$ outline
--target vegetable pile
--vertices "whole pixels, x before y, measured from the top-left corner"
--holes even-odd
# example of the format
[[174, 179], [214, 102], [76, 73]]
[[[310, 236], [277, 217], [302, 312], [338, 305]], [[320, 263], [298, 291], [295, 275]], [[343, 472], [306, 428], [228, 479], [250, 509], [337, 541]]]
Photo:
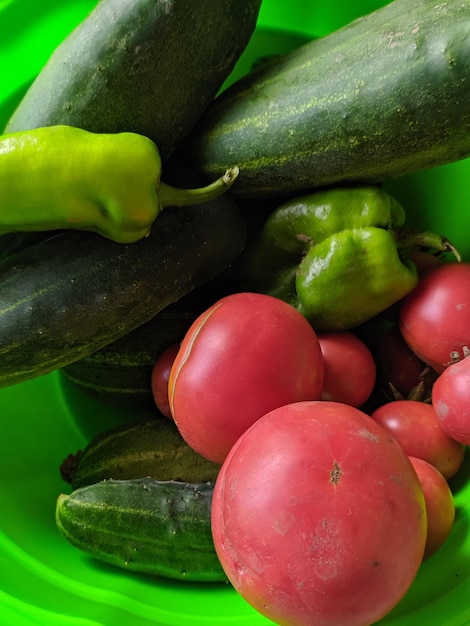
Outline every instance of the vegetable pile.
[[455, 522], [453, 482], [463, 467], [470, 430], [470, 265], [444, 234], [409, 228], [409, 208], [386, 189], [390, 178], [470, 157], [470, 63], [466, 34], [470, 34], [470, 2], [395, 1], [327, 36], [256, 65], [248, 75], [221, 90], [254, 32], [261, 0], [206, 0], [196, 12], [192, 1], [102, 0], [88, 18], [61, 44], [18, 106], [0, 139], [0, 388], [53, 372], [66, 384], [106, 405], [129, 407], [135, 418], [91, 438], [85, 450], [65, 451], [60, 471], [69, 493], [58, 494], [55, 515], [58, 531], [74, 546], [120, 569], [180, 580], [229, 582], [253, 608], [275, 623], [286, 626], [367, 626], [381, 620], [406, 596], [422, 565], [447, 543]]

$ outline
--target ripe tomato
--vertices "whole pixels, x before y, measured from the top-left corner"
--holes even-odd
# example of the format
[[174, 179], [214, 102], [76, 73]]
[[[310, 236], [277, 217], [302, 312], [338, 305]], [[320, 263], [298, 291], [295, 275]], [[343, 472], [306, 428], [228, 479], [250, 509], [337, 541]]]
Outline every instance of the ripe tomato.
[[439, 549], [446, 541], [453, 527], [455, 518], [455, 506], [452, 492], [446, 480], [436, 468], [422, 459], [414, 457], [409, 458], [417, 474], [423, 490], [426, 506], [428, 526], [426, 545], [423, 560], [427, 559]]
[[441, 374], [435, 382], [432, 389], [432, 403], [439, 419], [442, 427], [450, 437], [463, 444], [470, 445], [470, 357], [462, 360], [451, 365]]
[[308, 399], [319, 399], [323, 385], [324, 363], [317, 335], [309, 323], [294, 307], [272, 296], [246, 292], [229, 295], [219, 300], [196, 319], [185, 336], [170, 373], [169, 386], [169, 399], [172, 415], [183, 438], [198, 453], [213, 461], [221, 463], [236, 440], [251, 424], [270, 410], [288, 403]]
[[359, 409], [338, 402], [315, 401], [296, 403], [281, 407], [265, 415], [243, 434], [229, 452], [216, 480], [213, 496], [211, 522], [215, 548], [223, 568], [234, 587], [249, 604], [277, 624], [363, 626], [377, 621], [395, 606], [408, 589], [421, 564], [426, 540], [427, 526], [424, 496], [417, 475], [402, 448], [389, 433]]
[[171, 368], [179, 350], [179, 345], [176, 344], [169, 347], [159, 356], [152, 369], [151, 376], [151, 387], [154, 400], [157, 407], [164, 416], [172, 419], [169, 403], [168, 394], [168, 384]]
[[330, 332], [319, 332], [318, 337], [325, 364], [323, 390], [321, 396], [321, 400], [337, 401], [345, 403], [358, 408], [367, 401], [373, 390], [376, 377], [376, 370], [374, 358], [365, 343], [349, 331], [332, 331]]
[[391, 384], [405, 399], [419, 383], [426, 366], [409, 347], [404, 340], [397, 326], [394, 325], [387, 329], [377, 340], [373, 348], [373, 352], [377, 370], [377, 376], [385, 392], [389, 395]]
[[462, 262], [453, 262], [444, 264], [428, 271], [423, 274], [414, 290], [403, 299], [400, 309], [400, 330], [406, 342], [419, 358], [440, 373], [450, 364], [465, 357], [470, 352], [470, 263]]
[[448, 479], [455, 475], [463, 462], [465, 450], [463, 445], [451, 438], [443, 428], [434, 408], [429, 404], [412, 400], [398, 400], [386, 403], [373, 411], [371, 416], [392, 434], [402, 446], [408, 455], [420, 458], [425, 460], [434, 466]]

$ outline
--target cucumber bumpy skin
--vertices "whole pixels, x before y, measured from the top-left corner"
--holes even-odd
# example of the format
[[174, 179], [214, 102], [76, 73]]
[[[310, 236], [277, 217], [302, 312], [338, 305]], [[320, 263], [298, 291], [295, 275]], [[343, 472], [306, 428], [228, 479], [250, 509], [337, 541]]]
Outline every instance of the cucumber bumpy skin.
[[200, 483], [188, 483], [173, 481], [160, 481], [150, 478], [124, 480], [108, 480], [77, 489], [69, 495], [59, 494], [56, 507], [56, 525], [62, 535], [73, 545], [100, 560], [127, 570], [181, 580], [202, 582], [227, 580], [216, 553], [212, 538], [210, 521], [213, 484], [208, 482]]
[[145, 476], [160, 480], [173, 480], [181, 482], [215, 482], [221, 466], [206, 459], [193, 450], [183, 439], [173, 421], [163, 417], [153, 415], [100, 432], [92, 438], [84, 449], [68, 456], [61, 465], [61, 476], [75, 489], [109, 479], [135, 479]]
[[244, 197], [283, 196], [310, 189], [350, 183], [378, 183], [412, 172], [470, 157], [470, 2], [459, 0], [436, 2], [432, 0], [397, 0], [321, 39], [310, 42], [282, 57], [276, 58], [231, 86], [212, 103], [178, 151], [178, 156], [192, 165], [204, 176], [210, 178], [236, 163], [240, 168], [240, 176], [230, 192]]

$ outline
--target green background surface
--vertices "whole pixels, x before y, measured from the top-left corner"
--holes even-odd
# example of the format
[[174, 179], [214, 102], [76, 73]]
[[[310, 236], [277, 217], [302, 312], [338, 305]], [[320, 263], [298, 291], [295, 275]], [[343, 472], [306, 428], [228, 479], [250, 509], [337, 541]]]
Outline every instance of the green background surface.
[[[52, 374], [0, 391], [0, 411], [2, 423], [0, 450], [1, 511], [0, 516], [0, 624], [20, 626], [128, 626], [260, 626], [272, 623], [252, 609], [229, 585], [178, 583], [125, 573], [95, 562], [63, 540], [56, 529], [54, 519], [55, 502], [59, 493], [68, 488], [59, 475], [59, 466], [66, 455], [84, 446], [92, 434], [130, 417], [97, 404], [62, 385], [58, 374]], [[469, 529], [470, 509], [469, 458], [452, 484], [456, 505], [456, 522], [451, 535], [444, 547], [423, 565], [407, 597], [380, 623], [386, 626], [467, 626], [470, 622], [470, 538]], [[0, 0], [0, 125], [2, 129], [18, 101], [57, 45], [95, 5], [92, 0], [40, 0]], [[466, 259], [470, 260], [470, 184], [470, 160], [463, 161], [396, 180], [387, 186], [405, 206], [411, 224], [436, 230], [450, 238]], [[246, 72], [256, 58], [286, 51], [312, 36], [322, 36], [359, 16], [382, 6], [385, 2], [340, 0], [326, 3], [313, 0], [264, 0], [256, 33], [228, 83]]]

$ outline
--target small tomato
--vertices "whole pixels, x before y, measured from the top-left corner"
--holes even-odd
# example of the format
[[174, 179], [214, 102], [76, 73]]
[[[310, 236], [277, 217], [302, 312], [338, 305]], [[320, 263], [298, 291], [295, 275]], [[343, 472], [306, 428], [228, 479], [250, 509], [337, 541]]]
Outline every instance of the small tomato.
[[429, 270], [422, 275], [416, 287], [403, 300], [400, 307], [400, 331], [406, 342], [419, 358], [440, 373], [450, 364], [465, 357], [470, 352], [470, 262], [449, 262]]
[[448, 479], [455, 475], [462, 464], [465, 451], [464, 446], [456, 441], [444, 430], [433, 406], [429, 404], [413, 400], [398, 400], [389, 402], [377, 408], [371, 413], [372, 417], [392, 434], [402, 446], [408, 455], [424, 459], [435, 467]]
[[435, 382], [432, 389], [432, 403], [443, 428], [449, 436], [462, 444], [470, 445], [470, 358], [468, 357], [449, 366], [441, 374]]
[[428, 526], [426, 545], [423, 560], [427, 559], [439, 549], [446, 541], [453, 527], [455, 518], [455, 506], [452, 492], [446, 480], [436, 468], [422, 459], [414, 457], [409, 458], [417, 474], [423, 490], [426, 506]]
[[397, 326], [394, 325], [387, 329], [377, 340], [373, 350], [375, 360], [377, 369], [377, 376], [384, 390], [389, 395], [390, 390], [397, 391], [404, 399], [412, 392], [421, 381], [426, 365], [411, 349], [404, 340]]
[[343, 402], [352, 406], [359, 407], [367, 401], [373, 390], [376, 377], [376, 371], [375, 362], [371, 352], [364, 342], [349, 331], [326, 331], [317, 333], [325, 364], [324, 383], [321, 399], [326, 400]]
[[167, 347], [157, 359], [152, 369], [151, 376], [151, 388], [155, 404], [161, 413], [167, 418], [172, 419], [169, 403], [168, 394], [168, 384], [171, 368], [179, 350], [179, 344]]

